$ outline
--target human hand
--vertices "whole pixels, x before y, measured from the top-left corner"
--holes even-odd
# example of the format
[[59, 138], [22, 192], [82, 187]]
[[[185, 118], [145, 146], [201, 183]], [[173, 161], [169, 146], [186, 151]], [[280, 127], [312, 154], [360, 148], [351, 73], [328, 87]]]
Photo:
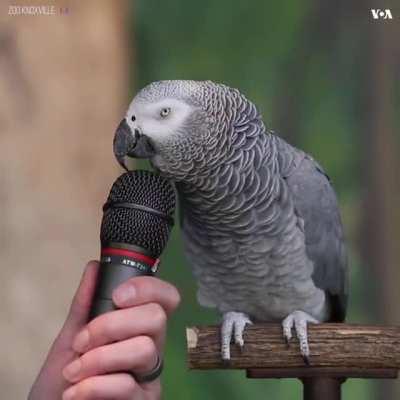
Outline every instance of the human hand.
[[28, 400], [59, 399], [67, 400], [106, 399], [153, 400], [160, 399], [161, 388], [160, 379], [144, 383], [137, 382], [134, 377], [144, 375], [153, 370], [157, 363], [158, 357], [162, 358], [166, 329], [167, 318], [179, 303], [179, 294], [172, 285], [153, 277], [136, 277], [124, 283], [114, 291], [113, 300], [119, 309], [99, 316], [86, 324], [94, 291], [98, 267], [98, 262], [91, 262], [87, 266], [80, 285], [72, 303], [68, 317], [50, 351], [42, 369], [31, 390]]

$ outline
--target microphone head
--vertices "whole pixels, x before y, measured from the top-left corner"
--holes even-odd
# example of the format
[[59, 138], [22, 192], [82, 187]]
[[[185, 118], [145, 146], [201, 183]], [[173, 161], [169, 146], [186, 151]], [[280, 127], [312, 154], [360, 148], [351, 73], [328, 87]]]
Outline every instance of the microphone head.
[[101, 225], [100, 236], [102, 247], [106, 247], [113, 243], [126, 244], [141, 247], [156, 259], [160, 256], [168, 240], [172, 228], [176, 199], [174, 188], [166, 179], [147, 170], [137, 170], [124, 173], [113, 184], [106, 203], [103, 209], [104, 213]]

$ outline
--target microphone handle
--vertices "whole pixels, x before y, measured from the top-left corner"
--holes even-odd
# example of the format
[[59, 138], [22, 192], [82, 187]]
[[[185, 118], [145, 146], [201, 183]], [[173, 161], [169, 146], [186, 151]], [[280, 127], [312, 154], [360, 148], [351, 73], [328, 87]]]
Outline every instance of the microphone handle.
[[100, 315], [117, 309], [112, 300], [112, 294], [115, 288], [128, 279], [139, 276], [153, 276], [156, 268], [144, 262], [143, 259], [149, 258], [145, 255], [120, 248], [119, 249], [107, 248], [102, 250], [99, 273], [96, 288], [89, 315], [89, 321]]

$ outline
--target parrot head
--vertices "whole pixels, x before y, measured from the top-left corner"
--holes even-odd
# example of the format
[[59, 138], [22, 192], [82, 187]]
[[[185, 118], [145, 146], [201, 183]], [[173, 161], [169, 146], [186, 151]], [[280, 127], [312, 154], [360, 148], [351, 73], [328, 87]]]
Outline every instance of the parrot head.
[[148, 158], [155, 169], [164, 175], [178, 181], [183, 180], [196, 176], [207, 176], [217, 164], [221, 164], [228, 155], [232, 133], [231, 127], [235, 113], [235, 98], [243, 97], [236, 89], [232, 89], [226, 86], [208, 81], [162, 81], [152, 83], [141, 90], [132, 101], [123, 120], [117, 128], [114, 139], [114, 154], [121, 165], [127, 169], [127, 157], [138, 158]]

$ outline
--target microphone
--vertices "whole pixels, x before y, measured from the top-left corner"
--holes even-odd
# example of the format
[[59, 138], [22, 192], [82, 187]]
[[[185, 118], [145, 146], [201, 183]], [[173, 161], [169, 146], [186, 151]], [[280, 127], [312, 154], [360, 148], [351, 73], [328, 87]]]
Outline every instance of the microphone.
[[101, 247], [100, 270], [94, 297], [89, 316], [90, 321], [99, 315], [115, 309], [112, 299], [112, 291], [123, 282], [133, 277], [147, 275], [153, 276], [159, 264], [159, 258], [167, 242], [174, 223], [173, 217], [175, 208], [176, 198], [174, 189], [168, 181], [160, 176], [146, 170], [136, 170], [127, 172], [118, 177], [112, 186], [106, 203], [103, 208], [103, 217], [100, 232]]

